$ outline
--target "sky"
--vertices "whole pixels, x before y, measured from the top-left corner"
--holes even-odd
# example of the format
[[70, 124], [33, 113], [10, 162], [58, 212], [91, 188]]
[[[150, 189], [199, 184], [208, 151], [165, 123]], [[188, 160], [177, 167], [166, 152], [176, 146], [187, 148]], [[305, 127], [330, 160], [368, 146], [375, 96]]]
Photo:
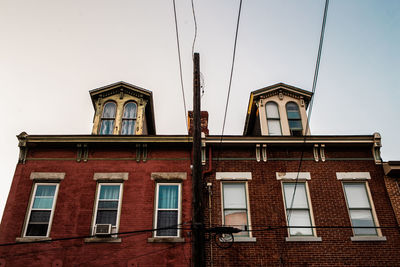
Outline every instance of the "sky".
[[[0, 113], [2, 117], [0, 140], [0, 217], [4, 208], [17, 162], [19, 150], [16, 135], [24, 131], [30, 134], [90, 134], [94, 112], [88, 91], [119, 81], [124, 81], [153, 91], [157, 134], [186, 134], [186, 123], [180, 80], [173, 5], [173, 0], [85, 0], [37, 0], [33, 1], [11, 0], [0, 0], [0, 88], [1, 98]], [[384, 160], [400, 160], [399, 122], [400, 76], [400, 0], [335, 0], [330, 1], [319, 73], [310, 124], [312, 135], [370, 135], [378, 131], [382, 136], [382, 156]], [[311, 91], [317, 55], [325, 0], [249, 0], [243, 2], [239, 28], [234, 71], [224, 134], [242, 135], [250, 92], [280, 82]], [[230, 74], [239, 0], [194, 0], [198, 31], [194, 51], [200, 53], [201, 71], [203, 78], [202, 110], [208, 110], [210, 134], [217, 135], [221, 133]], [[187, 0], [176, 0], [176, 7], [183, 72], [184, 90], [187, 108], [192, 109], [192, 46], [195, 30], [191, 2]]]

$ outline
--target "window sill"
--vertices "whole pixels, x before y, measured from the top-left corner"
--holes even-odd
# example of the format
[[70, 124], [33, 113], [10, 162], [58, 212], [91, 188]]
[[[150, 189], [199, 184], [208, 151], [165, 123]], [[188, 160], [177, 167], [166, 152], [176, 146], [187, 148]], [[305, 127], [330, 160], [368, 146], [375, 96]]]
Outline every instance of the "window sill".
[[151, 238], [148, 238], [147, 242], [150, 243], [181, 243], [185, 242], [185, 239], [180, 237], [155, 237]]
[[49, 241], [53, 240], [49, 237], [17, 237], [16, 240], [16, 242], [30, 242], [45, 241]]
[[256, 242], [256, 238], [254, 237], [234, 237], [234, 241], [235, 243], [238, 242], [238, 243], [241, 242]]
[[351, 236], [351, 241], [357, 242], [366, 241], [385, 241], [387, 240], [385, 236], [353, 236], [352, 238]]
[[122, 241], [122, 239], [121, 238], [109, 237], [99, 238], [101, 237], [93, 237], [91, 238], [85, 238], [84, 241], [86, 243], [121, 243]]
[[321, 242], [322, 240], [322, 238], [321, 237], [313, 236], [289, 236], [291, 237], [286, 237], [286, 242]]

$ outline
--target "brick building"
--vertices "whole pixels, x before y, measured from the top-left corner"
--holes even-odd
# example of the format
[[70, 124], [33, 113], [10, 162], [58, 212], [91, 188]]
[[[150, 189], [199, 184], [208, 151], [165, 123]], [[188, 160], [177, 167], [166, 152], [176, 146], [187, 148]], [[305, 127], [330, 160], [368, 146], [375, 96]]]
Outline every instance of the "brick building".
[[[191, 221], [191, 195], [190, 162], [191, 140], [186, 136], [165, 136], [155, 135], [155, 129], [152, 92], [126, 83], [121, 82], [90, 91], [95, 110], [94, 123], [92, 135], [28, 135], [24, 133], [19, 135], [20, 156], [3, 216], [0, 231], [0, 244], [18, 242], [18, 245], [0, 246], [0, 266], [95, 266], [99, 265], [120, 266], [188, 266], [191, 258], [190, 241], [184, 228]], [[136, 232], [156, 228], [163, 228], [173, 226], [165, 230]], [[80, 237], [67, 240], [56, 240], [70, 237]], [[36, 243], [47, 240], [52, 242]]]
[[[208, 266], [341, 266], [345, 265], [394, 266], [399, 262], [400, 237], [394, 212], [385, 186], [384, 173], [379, 153], [381, 144], [380, 134], [364, 136], [313, 136], [308, 128], [306, 111], [312, 95], [307, 91], [281, 83], [251, 92], [243, 136], [209, 136], [207, 127], [208, 113], [202, 111], [202, 146], [204, 227], [208, 229], [218, 226], [232, 226], [242, 231], [234, 235], [206, 233], [206, 262]], [[86, 266], [101, 265], [124, 266], [191, 266], [191, 152], [192, 138], [188, 135], [156, 135], [152, 93], [142, 88], [121, 82], [90, 91], [95, 112], [92, 135], [18, 135], [20, 155], [0, 228], [0, 244], [10, 244], [0, 247], [0, 266], [32, 265], [37, 266]]]
[[390, 161], [383, 163], [383, 167], [385, 175], [385, 181], [389, 197], [394, 211], [396, 216], [398, 226], [399, 224], [400, 226], [400, 161]]
[[[207, 149], [212, 150], [213, 160], [207, 160], [208, 168], [212, 170], [204, 176], [209, 189], [206, 199], [205, 224], [209, 227], [224, 225], [240, 228], [242, 232], [233, 235], [233, 244], [231, 235], [223, 235], [217, 238], [219, 242], [207, 242], [207, 266], [343, 266], [347, 265], [364, 266], [398, 266], [400, 258], [397, 252], [400, 247], [400, 237], [396, 221], [385, 186], [384, 175], [379, 151], [381, 146], [380, 137], [378, 133], [368, 136], [312, 136], [307, 126], [307, 116], [306, 112], [312, 93], [284, 84], [278, 84], [251, 92], [243, 136], [210, 136], [206, 138]], [[229, 248], [221, 249], [221, 245]]]

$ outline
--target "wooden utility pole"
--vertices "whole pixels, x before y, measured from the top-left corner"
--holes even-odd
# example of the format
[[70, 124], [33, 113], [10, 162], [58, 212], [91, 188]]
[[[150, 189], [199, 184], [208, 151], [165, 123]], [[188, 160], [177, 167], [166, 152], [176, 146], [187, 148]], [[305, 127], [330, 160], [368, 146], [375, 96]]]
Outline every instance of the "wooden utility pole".
[[192, 222], [192, 237], [193, 239], [192, 256], [193, 267], [201, 267], [205, 266], [204, 247], [204, 231], [202, 197], [203, 193], [202, 182], [201, 148], [201, 118], [200, 113], [201, 109], [200, 104], [200, 64], [199, 53], [194, 53], [193, 61], [194, 65], [193, 74], [194, 75], [193, 82], [193, 129], [194, 127], [193, 136], [193, 154], [192, 185], [192, 207], [193, 211]]

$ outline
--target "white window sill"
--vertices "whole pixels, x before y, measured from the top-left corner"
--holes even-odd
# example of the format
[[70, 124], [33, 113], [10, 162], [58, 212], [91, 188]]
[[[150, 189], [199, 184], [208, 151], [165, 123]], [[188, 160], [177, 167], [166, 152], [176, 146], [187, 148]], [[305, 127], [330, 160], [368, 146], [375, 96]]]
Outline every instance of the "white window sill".
[[53, 240], [49, 237], [17, 237], [16, 240], [16, 242], [30, 242], [45, 241], [49, 241]]
[[180, 237], [151, 237], [153, 238], [148, 238], [148, 243], [180, 243], [185, 242], [185, 239]]
[[89, 238], [85, 238], [84, 241], [86, 243], [120, 243], [122, 242], [121, 238], [109, 237], [93, 237]]
[[353, 236], [352, 238], [351, 236], [351, 241], [357, 242], [364, 241], [385, 241], [387, 240], [385, 236]]
[[234, 241], [235, 243], [238, 242], [256, 242], [256, 238], [254, 237], [234, 237]]
[[286, 241], [289, 242], [321, 242], [322, 240], [322, 238], [321, 237], [313, 236], [289, 236], [291, 237], [286, 237]]

